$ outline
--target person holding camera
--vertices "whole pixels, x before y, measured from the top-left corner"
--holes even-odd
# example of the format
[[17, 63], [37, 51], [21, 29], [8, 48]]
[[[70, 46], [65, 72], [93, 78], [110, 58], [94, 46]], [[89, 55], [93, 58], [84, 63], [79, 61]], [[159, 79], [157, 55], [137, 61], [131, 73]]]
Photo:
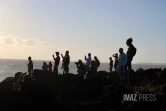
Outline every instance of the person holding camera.
[[54, 52], [56, 53], [56, 59], [53, 54], [53, 56], [54, 62], [55, 60], [53, 72], [57, 75], [58, 75], [58, 68], [60, 61], [60, 59], [59, 52]]
[[77, 66], [77, 70], [78, 74], [84, 74], [85, 72], [85, 67], [82, 61], [83, 60], [78, 60], [78, 62], [75, 62], [76, 66]]

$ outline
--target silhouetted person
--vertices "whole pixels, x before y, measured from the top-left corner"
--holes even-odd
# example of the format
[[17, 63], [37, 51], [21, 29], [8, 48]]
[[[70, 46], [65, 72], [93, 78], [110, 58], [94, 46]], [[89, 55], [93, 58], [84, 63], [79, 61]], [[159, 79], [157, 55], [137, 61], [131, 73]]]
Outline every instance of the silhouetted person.
[[133, 43], [132, 45], [133, 40], [134, 39], [130, 38], [128, 39], [127, 39], [126, 43], [129, 48], [128, 49], [126, 55], [127, 55], [127, 59], [125, 65], [125, 78], [128, 78], [128, 80], [131, 76], [132, 67], [131, 64], [132, 61], [134, 56], [135, 56], [137, 50], [136, 49], [133, 45]]
[[43, 64], [42, 68], [44, 71], [48, 71], [48, 66], [46, 62], [43, 62]]
[[95, 77], [97, 72], [97, 69], [95, 65], [95, 61], [93, 60], [92, 59], [91, 64], [88, 69], [88, 72], [85, 74], [84, 79], [91, 79]]
[[62, 65], [61, 69], [65, 68], [63, 66], [64, 61], [64, 57], [62, 53], [61, 55], [62, 59]]
[[115, 58], [114, 65], [115, 72], [118, 72], [118, 53], [117, 53], [112, 56]]
[[110, 69], [109, 67], [110, 72], [112, 72], [113, 66], [113, 61], [111, 56], [109, 59], [110, 61], [109, 66], [110, 64]]
[[85, 66], [87, 70], [88, 70], [88, 69], [91, 64], [91, 59], [92, 61], [91, 57], [91, 53], [88, 53], [88, 59], [85, 54], [85, 62], [86, 60]]
[[85, 66], [82, 61], [83, 60], [78, 60], [78, 62], [75, 62], [76, 66], [77, 66], [77, 70], [78, 74], [82, 74], [80, 75], [85, 74]]
[[33, 76], [33, 65], [32, 58], [30, 57], [28, 57], [28, 60], [29, 62], [27, 66], [28, 66], [28, 72], [32, 80], [33, 78], [34, 80]]
[[56, 53], [56, 59], [53, 54], [53, 56], [54, 62], [55, 60], [53, 72], [57, 75], [58, 75], [58, 68], [60, 61], [60, 59], [59, 52], [54, 52]]
[[63, 67], [64, 71], [63, 69], [63, 74], [68, 74], [69, 70], [70, 59], [69, 52], [70, 51], [66, 51], [66, 53], [64, 57], [63, 56], [62, 54], [63, 60]]
[[119, 73], [122, 80], [124, 77], [124, 73], [125, 71], [124, 66], [126, 62], [126, 55], [123, 51], [123, 48], [121, 48], [120, 47], [119, 52], [120, 53], [118, 63]]
[[96, 68], [98, 69], [100, 65], [100, 62], [96, 56], [94, 56], [94, 60]]
[[48, 68], [51, 73], [52, 71], [52, 64], [53, 63], [49, 62]]

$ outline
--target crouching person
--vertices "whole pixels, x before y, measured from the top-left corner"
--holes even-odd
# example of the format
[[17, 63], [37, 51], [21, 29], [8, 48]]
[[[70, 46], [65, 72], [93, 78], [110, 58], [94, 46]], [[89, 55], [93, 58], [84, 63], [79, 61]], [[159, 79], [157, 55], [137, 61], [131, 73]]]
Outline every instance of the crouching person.
[[86, 74], [84, 75], [84, 79], [92, 79], [96, 76], [97, 70], [96, 66], [95, 65], [95, 61], [93, 59], [91, 62], [91, 65], [90, 65], [88, 70]]
[[85, 73], [85, 66], [82, 61], [83, 60], [78, 60], [78, 62], [75, 62], [75, 63], [77, 67], [78, 76], [79, 75], [84, 75]]

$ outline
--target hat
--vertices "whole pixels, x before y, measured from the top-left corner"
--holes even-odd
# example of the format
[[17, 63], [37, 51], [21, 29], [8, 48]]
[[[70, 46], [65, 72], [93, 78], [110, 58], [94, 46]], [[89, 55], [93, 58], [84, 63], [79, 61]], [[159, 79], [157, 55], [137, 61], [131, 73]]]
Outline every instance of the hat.
[[59, 52], [55, 52], [55, 53], [59, 55]]

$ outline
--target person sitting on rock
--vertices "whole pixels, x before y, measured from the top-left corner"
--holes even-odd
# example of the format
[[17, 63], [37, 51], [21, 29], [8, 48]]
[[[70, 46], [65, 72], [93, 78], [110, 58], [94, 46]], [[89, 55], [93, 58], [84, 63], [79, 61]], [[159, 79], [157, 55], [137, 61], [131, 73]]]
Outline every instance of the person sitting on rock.
[[51, 73], [52, 71], [52, 64], [53, 63], [49, 62], [48, 68]]
[[85, 67], [82, 61], [83, 60], [78, 60], [78, 62], [75, 62], [76, 66], [77, 66], [77, 70], [78, 74], [82, 74], [81, 75], [85, 73]]
[[87, 73], [85, 74], [84, 79], [91, 79], [95, 77], [97, 72], [97, 69], [95, 65], [95, 61], [93, 59], [91, 62], [91, 65], [90, 65]]
[[44, 71], [48, 71], [48, 66], [46, 62], [43, 62], [43, 64], [42, 68]]
[[94, 56], [94, 60], [96, 68], [98, 69], [100, 65], [100, 62], [96, 56]]
[[16, 83], [13, 84], [13, 90], [16, 91], [20, 91], [21, 87], [27, 80], [28, 79], [30, 79], [28, 74], [26, 73], [22, 73], [19, 77]]

